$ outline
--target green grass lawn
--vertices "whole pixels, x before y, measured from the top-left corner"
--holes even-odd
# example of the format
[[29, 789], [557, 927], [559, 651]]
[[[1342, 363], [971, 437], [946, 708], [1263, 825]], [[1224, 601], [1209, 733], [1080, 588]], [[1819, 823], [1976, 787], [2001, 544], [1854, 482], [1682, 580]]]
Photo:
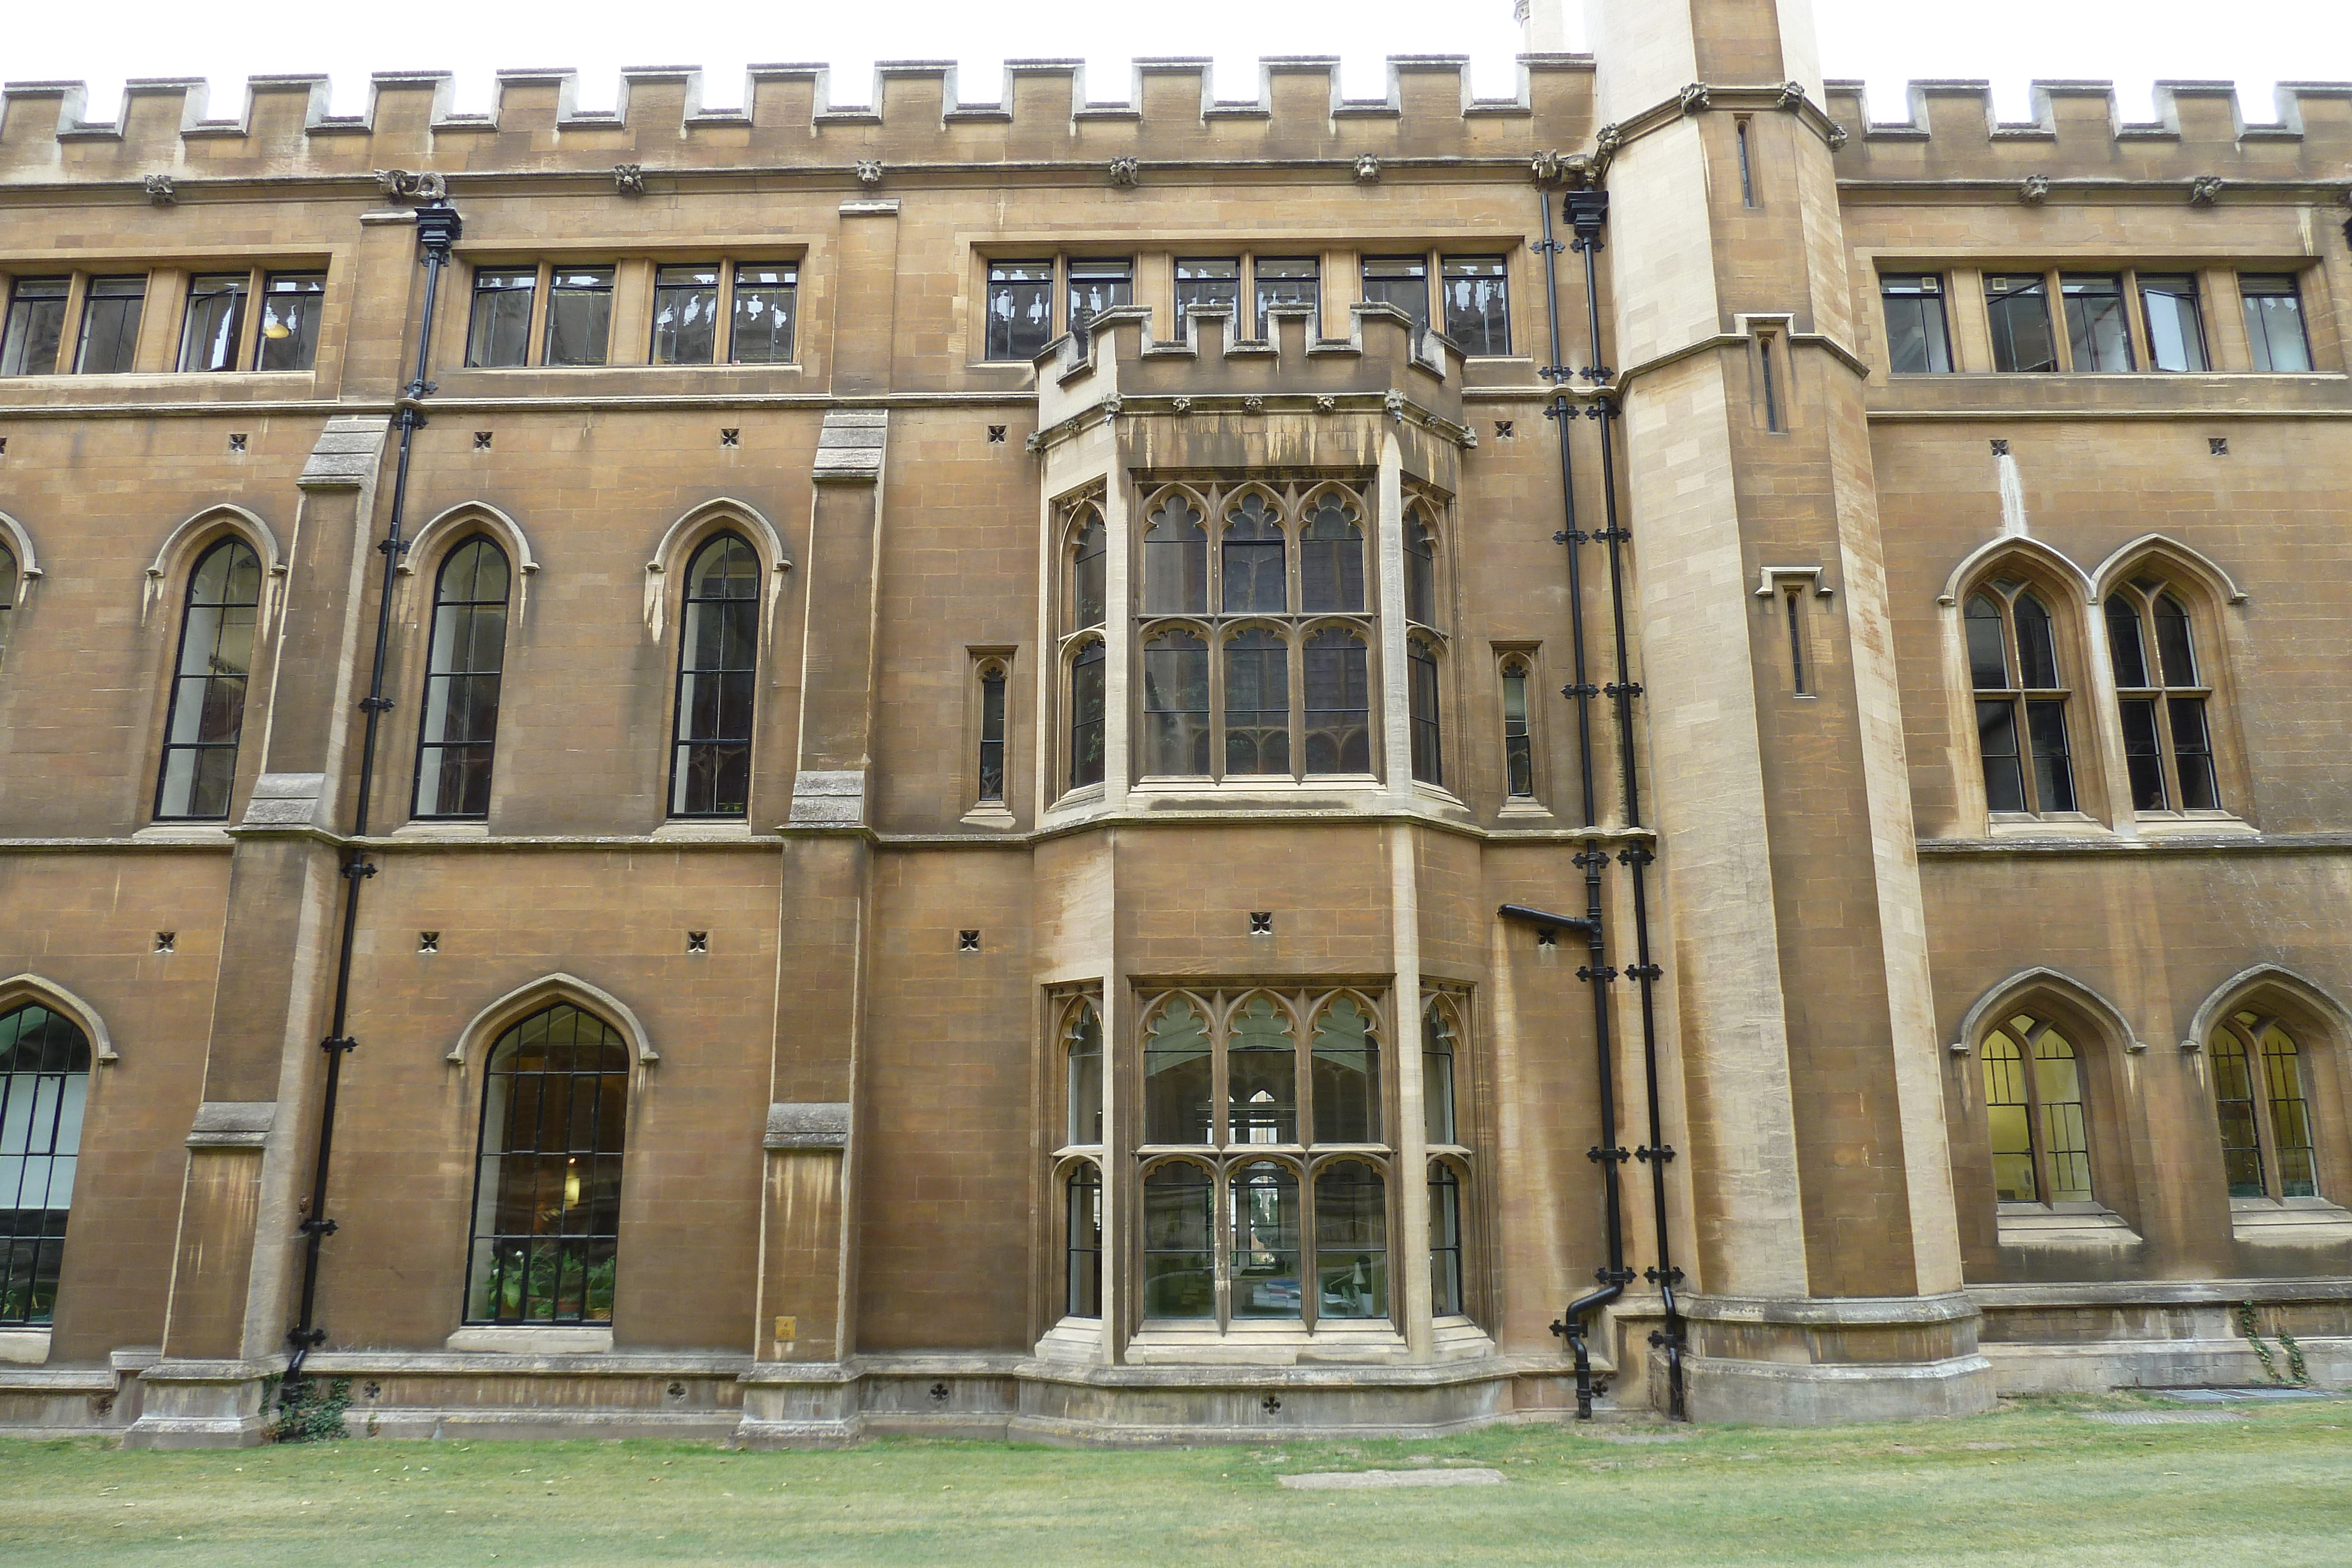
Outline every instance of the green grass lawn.
[[[1628, 1563], [2218, 1564], [2352, 1564], [2352, 1401], [2232, 1409], [2227, 1424], [2116, 1426], [2085, 1420], [2086, 1410], [2183, 1410], [2178, 1404], [2123, 1396], [2023, 1402], [1976, 1419], [1803, 1431], [1690, 1427], [1682, 1441], [1609, 1441], [1664, 1428], [1515, 1427], [1433, 1440], [1107, 1451], [891, 1440], [840, 1452], [740, 1453], [709, 1445], [652, 1441], [538, 1443], [358, 1440], [216, 1453], [124, 1453], [95, 1441], [0, 1443], [0, 1563], [28, 1564], [498, 1564], [504, 1568], [639, 1563], [1074, 1564]], [[1285, 1490], [1276, 1478], [1305, 1470], [1402, 1469], [1434, 1463], [1492, 1465], [1509, 1479], [1500, 1486], [1336, 1492]]]

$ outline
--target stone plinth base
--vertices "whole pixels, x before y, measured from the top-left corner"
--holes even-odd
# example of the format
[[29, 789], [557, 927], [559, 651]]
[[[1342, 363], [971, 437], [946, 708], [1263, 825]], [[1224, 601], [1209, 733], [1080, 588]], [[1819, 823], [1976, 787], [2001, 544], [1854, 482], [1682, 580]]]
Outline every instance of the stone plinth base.
[[264, 1362], [164, 1359], [147, 1367], [141, 1375], [142, 1411], [124, 1434], [124, 1447], [137, 1448], [233, 1448], [257, 1446], [266, 1439], [271, 1416], [265, 1408], [271, 1377], [284, 1370], [283, 1357]]
[[[1780, 1426], [1820, 1425], [1978, 1414], [1991, 1408], [1997, 1396], [1990, 1363], [1978, 1350], [1979, 1309], [1965, 1293], [1923, 1298], [1843, 1298], [1792, 1301], [1695, 1296], [1683, 1303], [1688, 1336], [1684, 1365], [1689, 1414], [1696, 1421]], [[1661, 1354], [1652, 1355], [1647, 1385], [1653, 1405], [1663, 1406], [1666, 1377]]]

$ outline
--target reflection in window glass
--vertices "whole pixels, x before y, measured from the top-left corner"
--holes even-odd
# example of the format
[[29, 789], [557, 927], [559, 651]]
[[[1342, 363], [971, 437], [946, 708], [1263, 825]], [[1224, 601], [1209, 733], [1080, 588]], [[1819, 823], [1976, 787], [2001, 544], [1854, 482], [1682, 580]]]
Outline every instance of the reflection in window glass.
[[1439, 712], [1439, 671], [1433, 645], [1425, 638], [1415, 637], [1408, 641], [1407, 651], [1411, 728], [1412, 776], [1418, 781], [1443, 786], [1443, 768]]
[[414, 812], [419, 818], [480, 818], [488, 816], [509, 590], [509, 562], [489, 538], [477, 537], [453, 549], [438, 575], [426, 677]]
[[1426, 258], [1409, 255], [1405, 256], [1366, 256], [1362, 262], [1363, 297], [1367, 302], [1390, 304], [1403, 311], [1412, 322], [1416, 336], [1426, 330], [1431, 321]]
[[2055, 371], [2058, 366], [2051, 320], [2046, 280], [2039, 275], [1988, 275], [1985, 280], [1988, 314], [1997, 371]]
[[1066, 265], [1068, 291], [1067, 318], [1069, 331], [1083, 335], [1093, 318], [1109, 309], [1132, 303], [1133, 263], [1128, 258], [1072, 258]]
[[1075, 1168], [1066, 1184], [1066, 1315], [1097, 1319], [1101, 1316], [1102, 1280], [1101, 1181], [1097, 1169], [1087, 1164]]
[[1240, 302], [1241, 264], [1238, 258], [1178, 258], [1175, 263], [1176, 325], [1179, 337], [1182, 336], [1190, 311], [1201, 307], [1223, 307], [1232, 309], [1225, 327], [1229, 338], [1246, 336], [1243, 323], [1238, 319]]
[[1462, 1251], [1461, 1185], [1451, 1166], [1442, 1161], [1433, 1161], [1429, 1168], [1430, 1236], [1433, 1312], [1439, 1318], [1465, 1313]]
[[1919, 275], [1885, 275], [1881, 277], [1881, 293], [1888, 336], [1891, 371], [1895, 373], [1948, 373], [1952, 370], [1943, 281], [1937, 274]]
[[759, 636], [760, 569], [757, 554], [740, 537], [727, 532], [701, 546], [688, 566], [681, 629], [670, 807], [674, 817], [737, 818], [747, 813]]
[[190, 575], [159, 783], [156, 816], [161, 819], [220, 820], [227, 818], [252, 661], [261, 585], [260, 565], [252, 549], [238, 539], [226, 539], [207, 549]]
[[1307, 774], [1367, 774], [1370, 772], [1366, 646], [1358, 637], [1340, 628], [1328, 627], [1307, 639], [1304, 653], [1305, 695], [1305, 762]]
[[1363, 539], [1356, 508], [1339, 492], [1328, 489], [1309, 505], [1300, 537], [1302, 609], [1308, 613], [1360, 613], [1365, 608]]
[[132, 371], [147, 281], [144, 276], [91, 278], [88, 290], [74, 368], [78, 373], [104, 374]]
[[1234, 1319], [1297, 1319], [1302, 1315], [1300, 1222], [1297, 1177], [1288, 1166], [1272, 1162], [1257, 1162], [1241, 1168], [1230, 1180], [1231, 1286], [1232, 1314]]
[[1434, 1146], [1459, 1144], [1455, 1100], [1455, 1040], [1448, 1012], [1433, 999], [1424, 1009], [1423, 1019], [1423, 1067], [1425, 1134], [1427, 1142]]
[[0, 376], [54, 374], [63, 334], [70, 280], [67, 278], [18, 278], [12, 287], [5, 332], [0, 332]]
[[2155, 276], [2143, 274], [2139, 278], [2152, 368], [2159, 371], [2200, 372], [2209, 370], [2196, 279], [2192, 275]]
[[521, 366], [526, 362], [537, 273], [535, 268], [477, 268], [473, 275], [473, 291], [466, 364], [470, 367], [488, 368]]
[[2126, 371], [2135, 369], [2119, 275], [2065, 275], [2061, 280], [2074, 371], [2081, 372]]
[[1353, 998], [1343, 997], [1324, 1010], [1312, 1040], [1313, 1141], [1318, 1144], [1374, 1144], [1381, 1140], [1380, 1051], [1372, 1019]]
[[1232, 636], [1224, 645], [1225, 774], [1290, 776], [1288, 648], [1278, 632], [1255, 626]]
[[1433, 536], [1417, 511], [1408, 513], [1403, 530], [1406, 612], [1410, 621], [1425, 625], [1435, 625], [1435, 549]]
[[1507, 303], [1507, 263], [1501, 256], [1444, 256], [1442, 285], [1445, 307], [1445, 333], [1461, 345], [1466, 356], [1503, 356], [1511, 353]]
[[1223, 610], [1226, 614], [1282, 613], [1286, 611], [1286, 539], [1277, 511], [1258, 493], [1249, 492], [1226, 515], [1222, 551]]
[[1386, 1217], [1384, 1184], [1379, 1172], [1363, 1160], [1344, 1160], [1322, 1166], [1315, 1184], [1318, 1316], [1332, 1319], [1371, 1319], [1388, 1316], [1385, 1235]]
[[981, 677], [981, 702], [977, 800], [1003, 802], [1005, 789], [1005, 704], [1007, 681], [1003, 666], [992, 665], [983, 668]]
[[181, 371], [224, 371], [235, 370], [243, 325], [245, 304], [249, 278], [244, 274], [196, 277], [191, 282], [178, 366]]
[[1209, 1145], [1213, 1134], [1211, 1086], [1211, 1050], [1205, 1020], [1192, 1001], [1180, 997], [1168, 1003], [1147, 1030], [1144, 1044], [1144, 1143], [1148, 1145]]
[[1102, 782], [1105, 774], [1104, 727], [1105, 721], [1104, 645], [1099, 640], [1087, 642], [1078, 652], [1072, 663], [1070, 785], [1073, 789]]
[[1145, 538], [1145, 610], [1147, 614], [1201, 613], [1207, 610], [1207, 538], [1201, 511], [1182, 493], [1171, 491], [1150, 515]]
[[1297, 1072], [1294, 1038], [1288, 1015], [1262, 994], [1253, 997], [1233, 1019], [1227, 1047], [1227, 1142], [1237, 1145], [1288, 1145], [1299, 1142]]
[[[1254, 263], [1255, 333], [1259, 339], [1270, 341], [1275, 337], [1269, 312], [1276, 305], [1302, 305], [1319, 308], [1319, 264], [1313, 258], [1261, 258]], [[1306, 336], [1310, 342], [1319, 335], [1319, 320], [1311, 314], [1306, 323]]]
[[1074, 562], [1072, 603], [1073, 631], [1104, 625], [1107, 605], [1106, 531], [1098, 515], [1090, 507], [1080, 514], [1086, 519], [1077, 531]]
[[314, 367], [324, 294], [324, 274], [273, 275], [268, 278], [263, 296], [257, 367], [263, 371], [308, 371]]
[[607, 363], [614, 271], [610, 267], [559, 267], [552, 271], [543, 363], [549, 366], [593, 366]]
[[1181, 631], [1163, 633], [1145, 643], [1143, 661], [1145, 742], [1144, 772], [1158, 775], [1207, 775], [1210, 771], [1209, 675], [1207, 645], [1195, 635]]
[[1214, 1186], [1208, 1170], [1182, 1161], [1156, 1166], [1146, 1174], [1143, 1184], [1143, 1316], [1147, 1319], [1213, 1318], [1216, 1309], [1213, 1253]]
[[630, 1063], [626, 1042], [609, 1024], [562, 1002], [518, 1023], [502, 1035], [490, 1051], [485, 1082], [467, 1299], [467, 1322], [491, 1323], [609, 1323], [613, 1316]]
[[1505, 666], [1503, 676], [1504, 742], [1507, 794], [1514, 799], [1533, 798], [1532, 753], [1527, 698], [1528, 676], [1525, 666], [1515, 662]]
[[655, 274], [651, 361], [656, 364], [709, 364], [714, 362], [717, 349], [719, 272], [715, 265], [658, 266]]
[[2254, 371], [2261, 372], [2307, 372], [2313, 368], [2295, 278], [2293, 275], [2242, 275], [2239, 280]]
[[1050, 260], [995, 262], [988, 269], [985, 329], [984, 358], [991, 361], [1030, 361], [1035, 357], [1051, 339], [1053, 264]]
[[75, 1181], [91, 1063], [91, 1050], [85, 1033], [68, 1019], [35, 1002], [0, 1015], [0, 1327], [38, 1326], [52, 1322]]
[[1081, 1002], [1071, 1016], [1066, 1036], [1068, 1118], [1066, 1141], [1072, 1145], [1100, 1145], [1103, 1141], [1103, 1047], [1099, 1018], [1092, 1003]]
[[735, 268], [730, 359], [735, 363], [788, 363], [794, 358], [797, 267], [790, 264], [745, 264]]

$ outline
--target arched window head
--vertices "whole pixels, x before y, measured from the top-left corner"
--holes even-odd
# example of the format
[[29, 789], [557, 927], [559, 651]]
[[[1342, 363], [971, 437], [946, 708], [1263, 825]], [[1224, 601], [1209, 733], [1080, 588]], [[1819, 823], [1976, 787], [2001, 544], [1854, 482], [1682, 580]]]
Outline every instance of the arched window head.
[[2090, 1202], [2093, 1197], [2087, 1124], [2080, 1064], [2073, 1043], [2048, 1017], [2022, 1011], [2011, 1015], [1987, 1037], [1981, 1050], [1996, 1194], [2002, 1202]]
[[1517, 658], [1506, 661], [1502, 668], [1503, 740], [1507, 796], [1513, 799], [1531, 799], [1534, 795], [1532, 770], [1532, 747], [1528, 702], [1528, 671], [1525, 662]]
[[2181, 598], [2159, 580], [2140, 575], [2111, 590], [2103, 606], [2119, 702], [2128, 778], [2135, 811], [2216, 810], [2220, 806], [2208, 709], [2212, 689], [2200, 666], [2189, 613]]
[[154, 813], [159, 819], [219, 821], [228, 817], [257, 623], [263, 575], [257, 556], [242, 539], [231, 538], [216, 542], [199, 558], [188, 581]]
[[2209, 1046], [2230, 1197], [2310, 1197], [2318, 1196], [2312, 1122], [2298, 1043], [2278, 1019], [2248, 1010], [2235, 1012], [2216, 1028]]
[[1092, 1164], [1081, 1164], [1072, 1168], [1066, 1184], [1066, 1316], [1097, 1319], [1102, 1316], [1102, 1189], [1099, 1171]]
[[1296, 1172], [1285, 1163], [1259, 1160], [1238, 1168], [1229, 1179], [1229, 1226], [1231, 1239], [1231, 1315], [1234, 1320], [1299, 1319], [1302, 1314], [1299, 1185]]
[[1370, 705], [1366, 647], [1359, 636], [1342, 627], [1326, 627], [1307, 638], [1303, 651], [1305, 771], [1308, 774], [1370, 774]]
[[1341, 492], [1326, 489], [1308, 503], [1300, 537], [1302, 609], [1308, 613], [1361, 613], [1365, 609], [1364, 542], [1359, 510]]
[[1463, 1259], [1462, 1185], [1455, 1168], [1445, 1160], [1433, 1160], [1429, 1166], [1430, 1244], [1433, 1313], [1440, 1318], [1465, 1313]]
[[1425, 637], [1414, 636], [1408, 640], [1407, 650], [1411, 727], [1411, 764], [1413, 779], [1442, 788], [1444, 777], [1441, 737], [1439, 667], [1433, 644]]
[[2075, 811], [2076, 797], [2068, 735], [2067, 703], [2071, 693], [2058, 654], [2056, 626], [2045, 602], [2032, 588], [2014, 580], [1998, 578], [1968, 597], [1963, 613], [1988, 809], [1991, 812], [2051, 814]]
[[1145, 773], [1160, 775], [1204, 776], [1210, 772], [1210, 711], [1208, 645], [1187, 630], [1161, 632], [1147, 641], [1143, 649]]
[[1376, 1319], [1389, 1316], [1385, 1237], [1387, 1218], [1385, 1184], [1380, 1171], [1367, 1161], [1349, 1159], [1325, 1164], [1316, 1175], [1314, 1207], [1318, 1318], [1326, 1319]]
[[1172, 1160], [1151, 1166], [1143, 1176], [1143, 1251], [1142, 1316], [1147, 1319], [1212, 1319], [1217, 1312], [1213, 1252], [1215, 1185], [1209, 1169], [1187, 1161]]
[[0, 1327], [45, 1325], [52, 1322], [70, 1210], [92, 1054], [87, 1036], [71, 1019], [37, 1002], [0, 1013]]
[[1461, 1142], [1457, 1122], [1455, 1061], [1456, 1037], [1448, 1009], [1433, 997], [1425, 1004], [1422, 1021], [1423, 1082], [1425, 1139], [1432, 1145], [1454, 1145]]
[[20, 578], [18, 563], [14, 554], [4, 543], [0, 543], [0, 659], [5, 657], [14, 613], [20, 595]]
[[980, 718], [977, 767], [977, 801], [1001, 803], [1004, 800], [1006, 784], [1006, 702], [1009, 677], [1003, 664], [991, 661], [979, 667]]
[[1285, 536], [1279, 514], [1262, 494], [1247, 491], [1225, 514], [1221, 563], [1223, 612], [1227, 614], [1285, 613], [1288, 606]]
[[1212, 1052], [1206, 1020], [1192, 1000], [1180, 996], [1167, 1001], [1147, 1027], [1144, 1039], [1143, 1069], [1144, 1143], [1148, 1145], [1205, 1145], [1213, 1141]]
[[1207, 538], [1203, 515], [1182, 492], [1171, 490], [1148, 513], [1144, 546], [1144, 602], [1146, 614], [1204, 613], [1208, 607]]
[[1233, 1145], [1290, 1145], [1299, 1142], [1297, 1065], [1296, 1045], [1289, 1016], [1269, 998], [1261, 994], [1251, 997], [1235, 1013], [1230, 1024], [1226, 1055], [1227, 1096], [1227, 1141]]
[[1381, 1081], [1379, 1043], [1374, 1019], [1354, 998], [1343, 996], [1328, 1006], [1320, 1015], [1312, 1040], [1313, 1141], [1318, 1144], [1376, 1144], [1381, 1137]]
[[1073, 789], [1103, 782], [1105, 761], [1105, 644], [1094, 639], [1080, 646], [1071, 663], [1069, 697], [1070, 734], [1069, 783]]
[[1070, 629], [1075, 631], [1104, 626], [1107, 615], [1107, 535], [1098, 512], [1089, 505], [1076, 514], [1080, 519], [1073, 533], [1070, 594]]
[[488, 815], [510, 583], [508, 558], [488, 537], [474, 536], [451, 551], [437, 575], [427, 663], [413, 814], [419, 818], [478, 819]]
[[1292, 775], [1288, 643], [1277, 633], [1265, 627], [1250, 627], [1227, 639], [1224, 644], [1224, 768], [1226, 775]]
[[1434, 538], [1418, 507], [1407, 512], [1403, 528], [1405, 605], [1409, 621], [1425, 625], [1436, 625], [1436, 572]]
[[612, 1322], [630, 1068], [629, 1051], [620, 1032], [570, 1003], [556, 1003], [518, 1022], [501, 1033], [487, 1057], [467, 1281], [466, 1321], [482, 1323], [608, 1323]]
[[740, 818], [748, 812], [760, 618], [761, 570], [757, 554], [742, 538], [730, 531], [715, 537], [698, 549], [688, 568], [680, 646], [669, 814], [683, 818]]
[[1082, 1001], [1068, 1014], [1065, 1032], [1067, 1113], [1066, 1141], [1071, 1145], [1100, 1145], [1104, 1141], [1103, 1113], [1103, 1042], [1099, 1017], [1092, 1002]]

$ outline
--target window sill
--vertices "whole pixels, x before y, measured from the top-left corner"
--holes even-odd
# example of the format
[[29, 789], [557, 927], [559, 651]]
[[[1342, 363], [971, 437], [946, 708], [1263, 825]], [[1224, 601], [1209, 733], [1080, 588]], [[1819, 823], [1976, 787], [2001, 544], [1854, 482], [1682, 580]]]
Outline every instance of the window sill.
[[2231, 813], [2218, 812], [2142, 812], [2135, 814], [2135, 823], [2143, 837], [2182, 836], [2259, 836], [2259, 830]]
[[1999, 1246], [2022, 1248], [2039, 1251], [2111, 1251], [2142, 1245], [2143, 1239], [2116, 1212], [2095, 1202], [2051, 1204], [2000, 1202], [1997, 1218], [1997, 1239]]
[[610, 1326], [519, 1325], [515, 1326], [478, 1325], [461, 1327], [444, 1342], [446, 1351], [535, 1355], [607, 1354], [613, 1350], [613, 1333]]
[[1988, 826], [1989, 838], [2112, 838], [2112, 831], [2097, 820], [2081, 812], [2032, 814], [2002, 812], [1990, 814]]
[[1530, 798], [1512, 798], [1496, 812], [1497, 820], [1533, 820], [1556, 821], [1556, 815], [1551, 810]]
[[183, 822], [151, 823], [132, 833], [133, 840], [148, 841], [214, 844], [228, 844], [232, 842], [225, 823]]
[[52, 1331], [49, 1327], [0, 1329], [0, 1364], [39, 1365], [46, 1364], [49, 1355]]
[[464, 821], [411, 821], [394, 830], [393, 836], [396, 838], [428, 839], [482, 839], [490, 835], [487, 823]]
[[751, 829], [747, 820], [725, 821], [668, 821], [654, 830], [651, 837], [656, 841], [700, 841], [748, 839], [751, 835]]
[[2295, 1197], [2281, 1199], [2232, 1197], [2231, 1203], [2233, 1240], [2252, 1246], [2300, 1248], [2339, 1245], [2352, 1239], [2352, 1212], [2322, 1197]]
[[1388, 1319], [1320, 1322], [1311, 1333], [1297, 1319], [1238, 1321], [1221, 1333], [1213, 1320], [1145, 1320], [1127, 1347], [1127, 1361], [1134, 1365], [1175, 1364], [1281, 1365], [1401, 1362], [1408, 1354], [1405, 1341]]
[[961, 823], [971, 826], [1001, 830], [1011, 830], [1016, 826], [1016, 819], [1009, 808], [1000, 802], [988, 802], [974, 806], [959, 819]]
[[1205, 793], [1243, 798], [1256, 796], [1277, 798], [1339, 789], [1360, 790], [1380, 789], [1380, 779], [1373, 774], [1314, 775], [1302, 779], [1256, 775], [1230, 776], [1223, 779], [1203, 776], [1145, 776], [1131, 786], [1131, 793], [1142, 795], [1198, 795]]

